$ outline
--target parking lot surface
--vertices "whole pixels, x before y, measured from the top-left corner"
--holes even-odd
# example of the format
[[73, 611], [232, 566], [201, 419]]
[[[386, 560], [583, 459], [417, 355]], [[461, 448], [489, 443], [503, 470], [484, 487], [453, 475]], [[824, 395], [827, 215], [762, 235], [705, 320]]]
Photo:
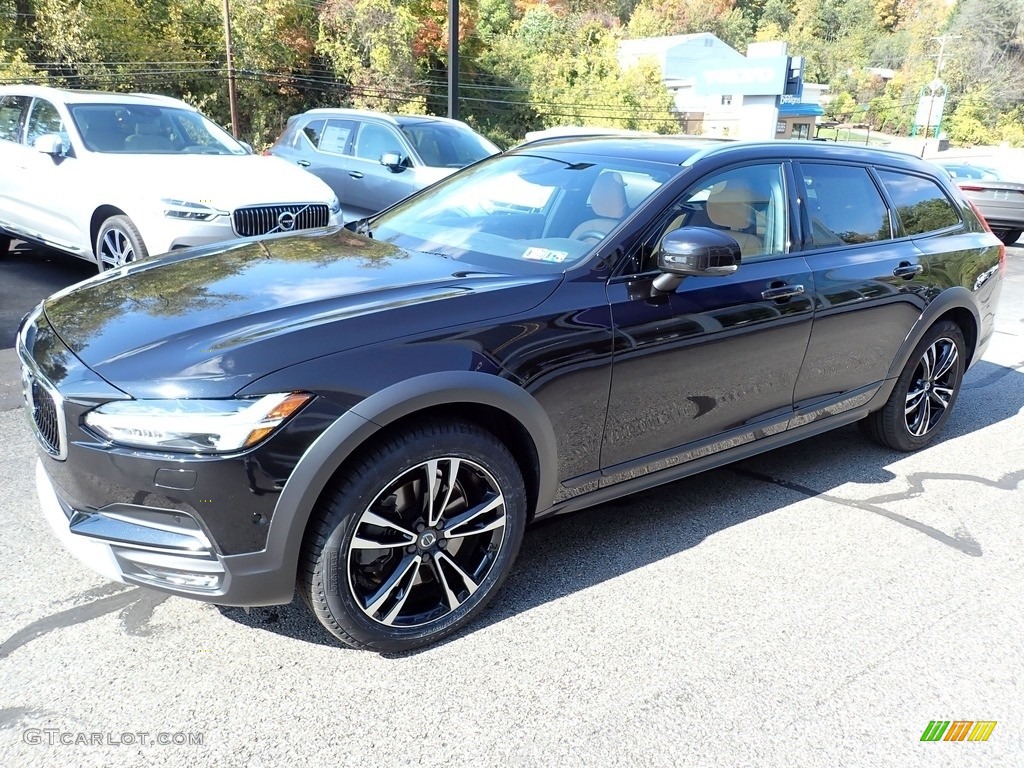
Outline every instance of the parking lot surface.
[[[1020, 245], [1011, 250], [995, 337], [985, 357], [968, 375], [953, 415], [936, 445], [914, 455], [886, 451], [848, 428], [577, 515], [554, 519], [527, 532], [520, 558], [504, 590], [475, 624], [439, 646], [394, 657], [344, 650], [296, 603], [272, 609], [220, 608], [103, 581], [62, 550], [38, 513], [33, 484], [35, 452], [25, 416], [18, 409], [0, 410], [0, 514], [4, 529], [0, 566], [0, 753], [3, 766], [197, 765], [848, 766], [1024, 766], [1024, 253]], [[932, 721], [996, 721], [986, 742], [921, 742], [922, 733]], [[36, 300], [8, 292], [2, 302], [21, 300], [18, 317]], [[61, 278], [72, 282], [90, 273], [84, 262]], [[0, 384], [11, 386], [12, 366], [0, 369]]]

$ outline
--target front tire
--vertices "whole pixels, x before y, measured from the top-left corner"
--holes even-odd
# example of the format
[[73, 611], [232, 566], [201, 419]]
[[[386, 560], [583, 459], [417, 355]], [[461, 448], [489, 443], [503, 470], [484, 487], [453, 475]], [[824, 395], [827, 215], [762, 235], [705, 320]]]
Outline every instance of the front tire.
[[405, 651], [435, 642], [465, 626], [483, 609], [503, 583], [519, 550], [526, 519], [526, 496], [520, 469], [505, 445], [473, 423], [429, 421], [380, 440], [351, 463], [314, 512], [305, 536], [299, 582], [302, 595], [322, 625], [348, 646], [387, 652]]
[[10, 250], [10, 247], [12, 240], [9, 236], [0, 234], [0, 257], [7, 255]]
[[962, 331], [956, 323], [946, 320], [933, 326], [919, 343], [910, 357], [885, 405], [878, 411], [871, 414], [861, 422], [866, 433], [884, 446], [906, 452], [918, 450], [931, 442], [949, 417], [961, 386], [966, 363], [966, 346]]
[[105, 220], [98, 232], [94, 249], [99, 272], [115, 269], [148, 256], [148, 251], [138, 230], [129, 217], [122, 215], [116, 215]]

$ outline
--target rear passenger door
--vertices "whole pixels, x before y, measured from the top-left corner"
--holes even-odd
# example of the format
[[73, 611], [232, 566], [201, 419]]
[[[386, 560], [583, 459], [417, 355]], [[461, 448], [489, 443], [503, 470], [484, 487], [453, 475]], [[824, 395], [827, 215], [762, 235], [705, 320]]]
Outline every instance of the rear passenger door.
[[805, 359], [796, 384], [794, 426], [828, 413], [837, 413], [864, 405], [885, 378], [900, 346], [920, 316], [928, 300], [926, 266], [919, 249], [899, 230], [899, 222], [887, 203], [881, 180], [871, 167], [859, 164], [805, 161], [796, 165], [797, 182], [802, 184], [803, 253], [814, 274], [814, 320]]

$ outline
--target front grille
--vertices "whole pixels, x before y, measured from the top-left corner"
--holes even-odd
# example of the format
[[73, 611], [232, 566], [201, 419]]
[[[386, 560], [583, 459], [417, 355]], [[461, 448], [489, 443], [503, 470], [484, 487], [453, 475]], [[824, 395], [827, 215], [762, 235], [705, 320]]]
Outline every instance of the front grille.
[[45, 451], [54, 457], [64, 458], [62, 419], [62, 409], [59, 399], [31, 373], [25, 371], [26, 398], [36, 437]]
[[328, 226], [329, 220], [329, 209], [327, 205], [319, 204], [278, 205], [256, 206], [236, 209], [232, 216], [233, 227], [236, 234], [242, 237], [265, 235], [277, 232], [295, 231]]
[[50, 453], [56, 455], [60, 453], [61, 445], [59, 426], [60, 415], [53, 399], [49, 392], [36, 381], [32, 382], [32, 397], [34, 406], [32, 415], [38, 431], [38, 435], [45, 449]]

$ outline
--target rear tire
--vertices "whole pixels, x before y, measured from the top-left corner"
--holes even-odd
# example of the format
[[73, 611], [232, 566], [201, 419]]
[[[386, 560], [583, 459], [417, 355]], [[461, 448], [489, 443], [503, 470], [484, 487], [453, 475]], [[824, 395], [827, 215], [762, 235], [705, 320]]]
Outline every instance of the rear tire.
[[9, 236], [0, 234], [0, 257], [7, 255], [10, 250], [10, 247], [12, 240]]
[[868, 415], [860, 424], [868, 436], [890, 449], [909, 452], [922, 448], [932, 441], [949, 417], [961, 386], [966, 362], [966, 346], [962, 331], [956, 323], [946, 320], [933, 325], [915, 348], [897, 381], [887, 402], [880, 410]]
[[1004, 230], [997, 233], [997, 237], [1007, 246], [1012, 246], [1018, 241], [1024, 231], [1020, 229], [1014, 229], [1012, 230]]
[[491, 434], [472, 423], [431, 420], [381, 439], [348, 465], [312, 515], [304, 539], [298, 589], [321, 624], [347, 646], [384, 652], [404, 651], [433, 643], [459, 630], [481, 612], [503, 583], [519, 550], [526, 519], [526, 495], [520, 470], [508, 449]]
[[131, 219], [123, 214], [111, 217], [104, 221], [98, 232], [95, 247], [95, 255], [99, 272], [115, 269], [135, 261], [145, 258], [149, 255], [141, 235]]

